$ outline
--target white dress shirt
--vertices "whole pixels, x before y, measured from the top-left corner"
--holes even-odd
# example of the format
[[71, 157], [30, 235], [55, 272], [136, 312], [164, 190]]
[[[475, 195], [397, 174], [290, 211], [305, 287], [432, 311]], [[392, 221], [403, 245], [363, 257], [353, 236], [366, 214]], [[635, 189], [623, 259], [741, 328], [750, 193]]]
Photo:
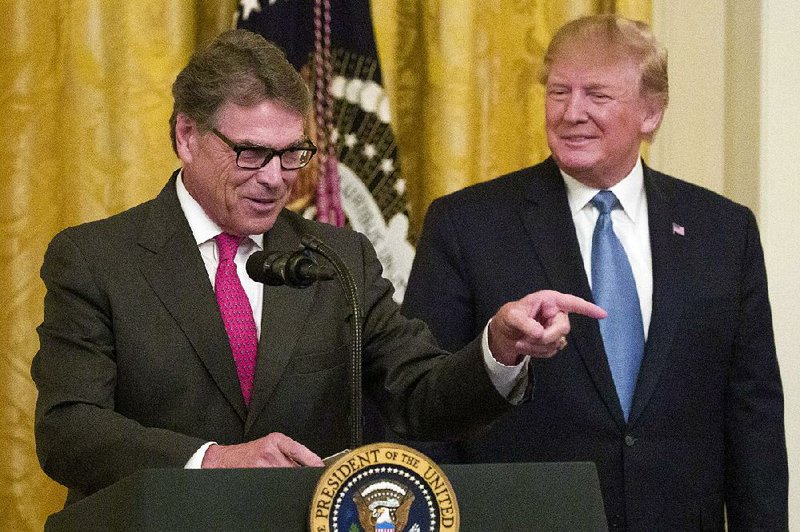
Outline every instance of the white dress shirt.
[[[653, 289], [652, 264], [647, 203], [643, 180], [643, 169], [641, 160], [637, 158], [637, 163], [629, 174], [610, 189], [618, 198], [622, 208], [613, 210], [611, 214], [614, 231], [626, 252], [633, 272], [641, 309], [645, 339], [647, 338], [652, 311], [652, 295]], [[574, 224], [587, 278], [591, 287], [591, 260], [592, 238], [599, 211], [590, 202], [600, 189], [588, 187], [562, 171]]]
[[[198, 246], [212, 286], [214, 287], [219, 258], [218, 250], [214, 238], [224, 231], [211, 220], [202, 208], [186, 189], [182, 179], [182, 174], [178, 175], [176, 185], [179, 202]], [[263, 307], [263, 284], [256, 282], [246, 275], [240, 274], [245, 271], [247, 259], [255, 252], [263, 249], [263, 234], [249, 236], [240, 246], [234, 260], [237, 266], [237, 272], [252, 309], [259, 339], [261, 332], [261, 319]]]

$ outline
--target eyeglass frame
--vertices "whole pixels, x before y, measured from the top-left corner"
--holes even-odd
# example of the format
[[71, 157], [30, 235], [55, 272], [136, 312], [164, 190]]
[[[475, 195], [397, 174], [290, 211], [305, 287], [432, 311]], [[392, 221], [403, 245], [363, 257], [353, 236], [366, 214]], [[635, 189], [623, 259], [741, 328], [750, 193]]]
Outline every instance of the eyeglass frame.
[[[248, 170], [257, 170], [267, 165], [273, 158], [277, 156], [282, 169], [287, 171], [298, 170], [308, 165], [318, 149], [307, 137], [302, 140], [304, 144], [298, 145], [293, 145], [283, 149], [279, 149], [263, 146], [245, 145], [237, 144], [215, 128], [211, 128], [211, 131], [230, 148], [236, 153], [236, 164], [238, 168]], [[268, 153], [261, 165], [257, 167], [246, 167], [240, 165], [239, 160], [241, 153], [246, 150], [255, 150], [253, 149], [264, 150]], [[300, 150], [306, 150], [311, 151], [308, 161], [300, 167], [294, 168], [289, 168], [285, 167], [281, 156], [285, 153]]]

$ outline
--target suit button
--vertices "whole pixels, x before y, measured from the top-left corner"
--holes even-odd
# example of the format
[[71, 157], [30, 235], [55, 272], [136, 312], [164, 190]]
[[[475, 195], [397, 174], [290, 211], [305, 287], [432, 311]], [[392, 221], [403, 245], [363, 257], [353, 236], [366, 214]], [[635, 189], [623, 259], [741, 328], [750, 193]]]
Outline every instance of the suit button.
[[610, 530], [625, 530], [625, 521], [623, 516], [619, 515], [612, 515], [608, 520], [608, 525]]
[[636, 438], [630, 435], [626, 435], [624, 439], [625, 445], [629, 447], [630, 447], [634, 446], [636, 442]]

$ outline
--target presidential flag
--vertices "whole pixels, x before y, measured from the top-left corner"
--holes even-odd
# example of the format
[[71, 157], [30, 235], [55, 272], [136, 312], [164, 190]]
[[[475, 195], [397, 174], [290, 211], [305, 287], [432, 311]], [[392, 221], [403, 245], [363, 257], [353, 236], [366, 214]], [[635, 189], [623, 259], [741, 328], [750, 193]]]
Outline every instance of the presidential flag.
[[368, 0], [240, 0], [236, 26], [260, 33], [285, 51], [290, 62], [298, 69], [309, 84], [315, 103], [315, 118], [311, 136], [319, 149], [316, 163], [301, 174], [290, 207], [318, 220], [336, 225], [346, 224], [367, 236], [374, 246], [384, 268], [384, 275], [395, 285], [395, 301], [402, 301], [414, 254], [409, 238], [408, 206], [392, 128], [389, 102], [382, 83]]

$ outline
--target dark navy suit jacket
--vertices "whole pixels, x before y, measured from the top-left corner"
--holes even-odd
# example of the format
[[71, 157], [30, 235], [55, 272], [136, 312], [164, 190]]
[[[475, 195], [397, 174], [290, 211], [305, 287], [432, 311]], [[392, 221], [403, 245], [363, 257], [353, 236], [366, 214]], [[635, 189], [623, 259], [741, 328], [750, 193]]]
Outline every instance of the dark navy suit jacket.
[[[722, 529], [726, 504], [729, 529], [787, 529], [787, 464], [783, 419], [783, 396], [775, 350], [764, 262], [756, 222], [750, 210], [711, 192], [644, 167], [653, 267], [653, 311], [645, 353], [628, 422], [623, 418], [596, 320], [573, 315], [568, 348], [553, 358], [534, 362], [535, 393], [532, 401], [502, 418], [484, 435], [456, 446], [456, 462], [560, 461], [589, 460], [597, 465], [610, 527], [643, 530]], [[436, 200], [427, 213], [402, 311], [426, 321], [444, 348], [454, 350], [472, 340], [502, 304], [541, 289], [553, 289], [592, 300], [567, 199], [566, 188], [553, 159]]]

